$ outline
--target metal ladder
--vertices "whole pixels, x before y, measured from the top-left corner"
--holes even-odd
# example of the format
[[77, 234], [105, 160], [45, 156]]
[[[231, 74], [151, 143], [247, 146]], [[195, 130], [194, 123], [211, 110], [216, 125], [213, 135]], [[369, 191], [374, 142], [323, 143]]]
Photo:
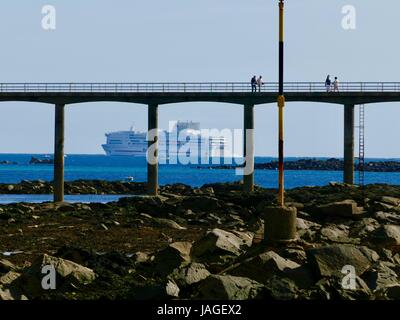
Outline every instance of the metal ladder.
[[365, 113], [364, 104], [360, 104], [362, 105], [359, 105], [359, 127], [358, 125], [359, 133], [359, 145], [358, 164], [358, 180], [359, 185], [363, 187], [365, 183]]

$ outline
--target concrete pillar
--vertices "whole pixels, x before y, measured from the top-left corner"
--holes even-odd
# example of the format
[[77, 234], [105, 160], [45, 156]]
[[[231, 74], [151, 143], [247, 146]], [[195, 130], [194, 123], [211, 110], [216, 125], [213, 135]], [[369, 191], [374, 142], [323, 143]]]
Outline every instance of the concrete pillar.
[[245, 105], [244, 108], [244, 156], [246, 160], [246, 164], [243, 178], [244, 192], [254, 192], [254, 105]]
[[354, 104], [348, 104], [344, 106], [344, 183], [350, 184], [354, 184]]
[[65, 116], [65, 105], [61, 104], [57, 104], [55, 107], [55, 128], [54, 151], [54, 202], [60, 202], [64, 201], [64, 138]]
[[147, 159], [148, 163], [148, 186], [147, 190], [149, 195], [158, 195], [158, 105], [154, 104], [148, 105], [148, 129], [149, 133], [148, 150], [148, 155]]
[[297, 234], [296, 232], [297, 210], [295, 207], [268, 207], [265, 209], [264, 222], [264, 242], [268, 244], [273, 244], [286, 243], [291, 242], [296, 240]]

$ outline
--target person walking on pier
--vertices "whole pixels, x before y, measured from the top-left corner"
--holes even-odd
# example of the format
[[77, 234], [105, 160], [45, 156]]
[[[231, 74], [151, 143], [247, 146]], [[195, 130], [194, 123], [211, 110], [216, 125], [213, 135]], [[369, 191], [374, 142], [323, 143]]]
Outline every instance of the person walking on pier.
[[335, 79], [333, 83], [334, 91], [335, 92], [339, 92], [339, 82], [337, 77], [335, 77]]
[[251, 84], [252, 92], [256, 92], [257, 90], [257, 82], [255, 74], [251, 79]]
[[325, 82], [326, 91], [329, 92], [331, 91], [331, 84], [330, 75], [328, 75]]
[[264, 83], [261, 74], [257, 80], [257, 84], [259, 92], [261, 92], [261, 86], [265, 84]]

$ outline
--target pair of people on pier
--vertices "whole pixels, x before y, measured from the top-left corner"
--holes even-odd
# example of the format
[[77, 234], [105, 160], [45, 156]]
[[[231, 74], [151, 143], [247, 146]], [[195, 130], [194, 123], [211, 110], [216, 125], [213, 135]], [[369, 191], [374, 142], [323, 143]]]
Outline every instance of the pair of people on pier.
[[261, 92], [261, 86], [264, 85], [263, 79], [261, 75], [258, 78], [254, 75], [251, 80], [251, 84], [252, 92], [257, 92], [257, 87], [258, 89], [258, 91]]
[[333, 85], [333, 92], [339, 92], [339, 82], [337, 77], [334, 78], [333, 84], [332, 83], [330, 79], [330, 75], [328, 75], [325, 82], [326, 91], [329, 92], [331, 92], [332, 90], [332, 85]]

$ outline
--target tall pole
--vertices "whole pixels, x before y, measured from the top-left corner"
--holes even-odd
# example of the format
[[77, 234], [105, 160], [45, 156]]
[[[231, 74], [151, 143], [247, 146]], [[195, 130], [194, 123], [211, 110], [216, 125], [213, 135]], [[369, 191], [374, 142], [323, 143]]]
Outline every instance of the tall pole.
[[148, 130], [151, 136], [148, 142], [148, 170], [148, 179], [147, 183], [148, 185], [147, 190], [149, 195], [153, 195], [154, 196], [158, 195], [158, 104], [150, 104], [148, 107]]
[[246, 163], [243, 181], [244, 192], [254, 192], [254, 105], [245, 105], [244, 108], [244, 155]]
[[284, 0], [280, 0], [279, 7], [279, 92], [278, 96], [279, 120], [279, 187], [278, 202], [280, 206], [284, 207], [284, 124], [283, 124], [285, 101], [283, 83], [284, 85]]
[[55, 104], [55, 128], [54, 151], [54, 202], [64, 202], [64, 138], [65, 116], [65, 105], [61, 104]]
[[354, 184], [354, 104], [346, 104], [344, 107], [344, 183], [350, 184]]

